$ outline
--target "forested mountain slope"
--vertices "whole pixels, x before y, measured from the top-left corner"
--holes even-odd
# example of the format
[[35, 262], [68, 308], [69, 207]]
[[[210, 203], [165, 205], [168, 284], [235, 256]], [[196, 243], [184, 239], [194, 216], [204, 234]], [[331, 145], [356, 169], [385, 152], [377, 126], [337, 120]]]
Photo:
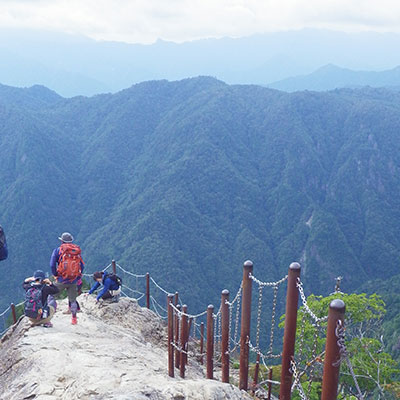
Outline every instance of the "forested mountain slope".
[[49, 257], [61, 231], [71, 231], [82, 248], [87, 270], [91, 272], [108, 264], [112, 257], [121, 265], [138, 273], [149, 272], [171, 291], [179, 290], [196, 307], [201, 309], [210, 302], [218, 303], [220, 290], [227, 288], [235, 292], [241, 280], [241, 267], [244, 260], [251, 259], [257, 276], [266, 280], [281, 278], [293, 260], [301, 261], [303, 268], [302, 275], [308, 292], [325, 293], [332, 291], [335, 276], [344, 275], [343, 289], [350, 292], [368, 279], [391, 277], [399, 272], [400, 226], [400, 94], [382, 89], [339, 90], [326, 93], [302, 92], [290, 94], [255, 86], [230, 86], [211, 78], [201, 77], [177, 82], [159, 81], [146, 82], [114, 94], [64, 99], [42, 87], [27, 89], [0, 87], [0, 222], [7, 233], [10, 255], [0, 266], [8, 278], [0, 281], [1, 306], [20, 299], [20, 281], [37, 268], [48, 270]]

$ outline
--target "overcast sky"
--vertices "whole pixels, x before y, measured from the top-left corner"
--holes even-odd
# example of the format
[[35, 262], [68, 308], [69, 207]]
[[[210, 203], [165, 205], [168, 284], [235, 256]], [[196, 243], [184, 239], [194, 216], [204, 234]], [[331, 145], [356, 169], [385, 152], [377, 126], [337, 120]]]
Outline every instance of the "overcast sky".
[[400, 32], [400, 0], [395, 0], [0, 0], [0, 27], [31, 28], [85, 35], [95, 39], [123, 41], [134, 43], [151, 43], [159, 39], [178, 42], [211, 37], [239, 37], [257, 33], [298, 29], [306, 27], [323, 28], [351, 32], [368, 30], [382, 32]]

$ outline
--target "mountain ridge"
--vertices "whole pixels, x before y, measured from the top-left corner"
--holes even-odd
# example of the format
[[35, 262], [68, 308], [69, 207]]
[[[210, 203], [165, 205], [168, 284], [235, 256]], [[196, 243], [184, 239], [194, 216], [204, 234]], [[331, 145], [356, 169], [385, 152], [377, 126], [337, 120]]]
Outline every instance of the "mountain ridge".
[[357, 71], [339, 67], [332, 64], [328, 64], [319, 68], [310, 74], [306, 75], [296, 76], [272, 83], [267, 85], [268, 87], [289, 92], [308, 90], [323, 91], [346, 87], [353, 88], [367, 86], [375, 87], [396, 88], [400, 87], [400, 66], [397, 66], [392, 69], [383, 71]]
[[[10, 270], [10, 280], [3, 284], [3, 305], [15, 300], [6, 288], [15, 289], [32, 268], [48, 270], [48, 260], [61, 232], [70, 230], [82, 247], [88, 273], [109, 263], [112, 258], [138, 273], [149, 272], [161, 277], [161, 284], [191, 297], [194, 309], [202, 309], [205, 301], [217, 304], [221, 289], [236, 290], [240, 283], [242, 262], [250, 258], [265, 280], [281, 279], [291, 261], [302, 262], [307, 290], [319, 294], [331, 290], [336, 275], [346, 276], [343, 283], [350, 291], [357, 288], [361, 277], [387, 279], [398, 272], [398, 202], [400, 187], [398, 177], [400, 141], [398, 135], [400, 94], [382, 89], [342, 89], [325, 93], [301, 92], [291, 94], [256, 86], [228, 85], [215, 79], [203, 77], [176, 82], [156, 81], [136, 85], [117, 94], [71, 98], [45, 104], [22, 91], [15, 91], [33, 103], [30, 108], [2, 95], [0, 101], [9, 108], [0, 109], [0, 149], [5, 156], [0, 160], [1, 181], [0, 201], [7, 206], [2, 209], [1, 221], [8, 238], [10, 257], [0, 267]], [[195, 282], [195, 290], [188, 289]]]
[[306, 29], [295, 31], [269, 33], [237, 38], [206, 39], [180, 43], [160, 41], [147, 45], [100, 41], [72, 35], [55, 34], [50, 37], [48, 32], [11, 30], [2, 28], [0, 38], [0, 81], [13, 86], [30, 86], [37, 83], [43, 84], [64, 96], [87, 95], [109, 92], [117, 92], [138, 82], [159, 79], [177, 80], [202, 75], [214, 76], [230, 84], [266, 84], [301, 74], [308, 74], [329, 63], [340, 65], [344, 68], [360, 70], [377, 70], [388, 69], [400, 64], [400, 56], [393, 50], [400, 47], [400, 35], [365, 32], [356, 34], [325, 30]]

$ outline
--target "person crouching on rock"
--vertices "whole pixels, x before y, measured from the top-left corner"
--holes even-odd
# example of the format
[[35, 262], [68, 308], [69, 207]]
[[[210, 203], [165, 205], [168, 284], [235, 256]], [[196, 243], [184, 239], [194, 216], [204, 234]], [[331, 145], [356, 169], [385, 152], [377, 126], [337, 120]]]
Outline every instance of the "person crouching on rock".
[[88, 294], [92, 294], [96, 290], [103, 284], [103, 287], [98, 294], [96, 298], [96, 302], [100, 302], [100, 299], [105, 300], [111, 299], [110, 300], [118, 303], [119, 299], [121, 290], [120, 288], [122, 283], [120, 278], [116, 275], [101, 271], [98, 271], [93, 274], [93, 279], [96, 281], [88, 293]]
[[26, 292], [24, 306], [24, 313], [29, 319], [33, 326], [42, 325], [45, 327], [52, 327], [52, 323], [50, 322], [56, 310], [57, 305], [53, 295], [58, 293], [59, 289], [46, 277], [44, 271], [38, 270], [34, 272], [33, 277], [26, 278], [23, 283], [23, 287]]

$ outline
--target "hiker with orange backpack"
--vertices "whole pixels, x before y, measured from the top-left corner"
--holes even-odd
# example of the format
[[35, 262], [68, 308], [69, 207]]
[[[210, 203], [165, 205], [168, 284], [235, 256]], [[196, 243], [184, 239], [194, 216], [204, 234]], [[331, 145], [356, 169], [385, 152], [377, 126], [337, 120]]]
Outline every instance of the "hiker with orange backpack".
[[68, 299], [70, 303], [70, 311], [72, 315], [71, 323], [76, 326], [77, 322], [77, 303], [76, 299], [78, 294], [77, 285], [82, 275], [84, 267], [84, 263], [81, 256], [81, 250], [79, 246], [72, 243], [74, 239], [70, 233], [64, 232], [59, 238], [62, 242], [59, 248], [54, 249], [50, 261], [50, 266], [53, 274], [56, 279], [56, 285], [60, 291], [67, 290]]

